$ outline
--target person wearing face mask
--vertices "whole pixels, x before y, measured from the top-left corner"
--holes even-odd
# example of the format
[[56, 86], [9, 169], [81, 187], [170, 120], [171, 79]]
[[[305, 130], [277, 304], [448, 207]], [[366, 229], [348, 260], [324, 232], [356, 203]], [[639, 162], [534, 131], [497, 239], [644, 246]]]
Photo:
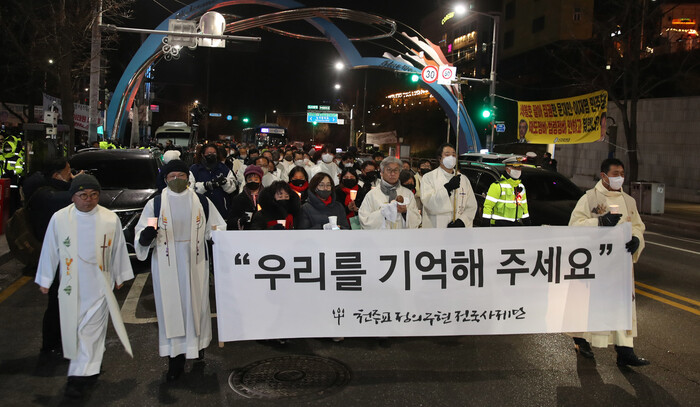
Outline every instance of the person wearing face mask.
[[331, 178], [334, 185], [338, 185], [339, 181], [339, 175], [341, 171], [337, 164], [334, 161], [335, 156], [333, 148], [329, 146], [324, 146], [322, 150], [320, 150], [321, 154], [321, 162], [312, 168], [309, 175], [313, 178], [317, 174], [322, 172], [328, 174]]
[[245, 230], [250, 229], [250, 222], [254, 213], [258, 210], [259, 193], [263, 190], [262, 183], [263, 171], [258, 165], [249, 165], [245, 171], [245, 183], [240, 193], [233, 198], [231, 204], [231, 208], [227, 220], [227, 230]]
[[296, 166], [289, 172], [289, 182], [290, 188], [299, 196], [302, 205], [307, 202], [308, 198], [308, 176], [306, 170], [301, 166]]
[[419, 163], [419, 167], [418, 172], [414, 175], [416, 192], [415, 193], [416, 197], [419, 202], [419, 208], [422, 212], [421, 188], [422, 177], [429, 172], [433, 170], [431, 161], [427, 159], [421, 159]]
[[[636, 263], [645, 246], [644, 236], [645, 226], [638, 212], [635, 200], [623, 191], [624, 175], [624, 165], [619, 159], [609, 158], [602, 162], [600, 172], [600, 181], [579, 200], [571, 215], [569, 226], [595, 226], [610, 227], [626, 222], [631, 223], [632, 231], [632, 239], [626, 243], [626, 249], [632, 256], [633, 262]], [[637, 335], [637, 323], [635, 297], [633, 297], [632, 329], [619, 331], [576, 333], [572, 334], [577, 353], [583, 357], [593, 359], [594, 357], [591, 345], [595, 347], [606, 347], [611, 344], [615, 345], [618, 366], [642, 366], [650, 364], [648, 360], [638, 357], [633, 350], [633, 340]]]
[[387, 157], [381, 161], [380, 168], [382, 179], [379, 187], [371, 190], [364, 199], [359, 209], [359, 219], [362, 229], [401, 229], [418, 228], [421, 223], [421, 216], [418, 210], [413, 193], [400, 184], [401, 161], [394, 157]]
[[285, 181], [275, 181], [269, 186], [263, 189], [259, 196], [259, 200], [261, 209], [254, 213], [251, 222], [251, 230], [288, 230], [295, 229], [295, 225], [299, 218], [299, 213], [301, 205], [299, 197], [290, 187]]
[[485, 198], [482, 216], [482, 226], [529, 226], [530, 222], [525, 187], [520, 180], [522, 169], [522, 161], [521, 157], [511, 157], [504, 161], [506, 173], [501, 176], [500, 180], [491, 184]]
[[335, 215], [337, 222], [337, 226], [341, 229], [350, 229], [343, 206], [335, 200], [334, 185], [330, 176], [324, 172], [320, 172], [313, 177], [309, 183], [309, 194], [307, 203], [302, 205], [298, 229], [323, 229], [324, 225], [330, 222], [329, 217]]
[[[336, 198], [339, 203], [343, 204], [348, 222], [350, 222], [350, 219], [357, 215], [359, 208], [355, 202], [357, 194], [359, 190], [357, 175], [353, 167], [347, 167], [342, 170], [340, 177], [340, 185], [335, 187]], [[355, 196], [355, 200], [352, 199], [353, 193]]]
[[[188, 187], [188, 172], [186, 164], [180, 160], [173, 160], [162, 168], [168, 186], [163, 192], [147, 202], [135, 230], [135, 249], [138, 260], [144, 261], [152, 250], [151, 270], [158, 326], [158, 349], [160, 357], [168, 357], [169, 367], [166, 376], [168, 383], [176, 380], [183, 374], [186, 359], [201, 359], [212, 338], [211, 316], [209, 300], [209, 256], [207, 252], [207, 244], [212, 229], [223, 229], [226, 223], [211, 200]], [[157, 218], [155, 226], [150, 222], [150, 218]]]
[[417, 209], [420, 211], [422, 210], [422, 203], [419, 196], [417, 194], [417, 189], [416, 174], [413, 173], [413, 171], [404, 169], [400, 172], [399, 177], [399, 181], [403, 187], [411, 191], [414, 195], [415, 200]]
[[294, 161], [294, 156], [292, 151], [293, 150], [289, 149], [285, 151], [283, 158], [277, 165], [277, 169], [280, 174], [284, 174], [286, 176], [293, 167], [295, 166]]
[[222, 163], [217, 147], [212, 144], [205, 144], [201, 150], [201, 154], [197, 156], [199, 160], [190, 167], [189, 183], [193, 186], [196, 193], [204, 195], [212, 201], [219, 212], [227, 216], [230, 204], [230, 198], [229, 194], [233, 193], [237, 187], [236, 179], [233, 173], [226, 165]]
[[472, 227], [478, 205], [472, 189], [469, 180], [456, 169], [457, 159], [456, 152], [453, 146], [447, 143], [440, 146], [437, 151], [437, 157], [440, 161], [439, 167], [423, 176], [421, 184], [421, 197], [423, 205], [422, 218], [422, 228], [431, 228]]
[[354, 156], [347, 152], [342, 155], [341, 160], [339, 164], [339, 168], [341, 168], [341, 172], [344, 168], [355, 168], [355, 161]]

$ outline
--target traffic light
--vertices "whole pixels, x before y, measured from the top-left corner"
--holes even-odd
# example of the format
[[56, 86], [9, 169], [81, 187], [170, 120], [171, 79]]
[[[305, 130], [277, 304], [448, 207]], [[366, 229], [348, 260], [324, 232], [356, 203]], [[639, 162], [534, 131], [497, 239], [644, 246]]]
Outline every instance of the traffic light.
[[247, 117], [243, 117], [242, 122], [245, 123], [249, 123], [249, 118]]
[[312, 126], [316, 126], [318, 124], [315, 120], [312, 124], [314, 125]]
[[411, 82], [415, 83], [419, 81], [420, 80], [420, 76], [416, 74], [412, 74], [410, 77]]
[[489, 108], [483, 108], [482, 111], [482, 117], [486, 119], [492, 118], [491, 117], [493, 113], [491, 109]]

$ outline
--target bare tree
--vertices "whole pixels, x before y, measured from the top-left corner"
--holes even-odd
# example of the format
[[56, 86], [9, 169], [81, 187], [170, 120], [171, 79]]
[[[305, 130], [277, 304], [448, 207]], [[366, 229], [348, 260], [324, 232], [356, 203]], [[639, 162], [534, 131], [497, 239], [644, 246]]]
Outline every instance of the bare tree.
[[654, 55], [651, 49], [659, 40], [658, 34], [664, 13], [661, 8], [646, 0], [601, 0], [596, 2], [593, 26], [593, 40], [582, 42], [570, 42], [562, 46], [551, 49], [551, 56], [557, 59], [563, 69], [558, 69], [557, 74], [578, 84], [584, 89], [589, 90], [604, 89], [608, 91], [610, 101], [618, 107], [621, 113], [629, 163], [626, 177], [629, 182], [637, 181], [638, 174], [638, 155], [637, 126], [638, 104], [641, 98], [652, 96], [657, 88], [679, 79], [697, 66], [698, 53], [694, 52], [671, 55]]
[[[91, 26], [96, 20], [98, 5], [102, 3], [103, 16], [107, 19], [119, 19], [129, 17], [133, 0], [122, 1], [116, 0], [4, 0], [0, 8], [0, 32], [5, 41], [6, 58], [12, 63], [3, 71], [6, 75], [5, 82], [14, 83], [7, 80], [13, 77], [15, 81], [13, 86], [25, 88], [26, 101], [30, 106], [28, 120], [33, 121], [33, 107], [41, 86], [38, 79], [42, 73], [44, 77], [44, 89], [48, 79], [55, 79], [61, 101], [64, 122], [70, 126], [70, 134], [74, 135], [74, 105], [80, 84], [80, 79], [88, 76], [90, 61]], [[115, 41], [116, 36], [108, 36], [104, 39], [107, 43]], [[74, 137], [70, 137], [69, 146], [72, 152]], [[5, 89], [5, 95], [13, 89]], [[54, 64], [47, 63], [50, 58]]]

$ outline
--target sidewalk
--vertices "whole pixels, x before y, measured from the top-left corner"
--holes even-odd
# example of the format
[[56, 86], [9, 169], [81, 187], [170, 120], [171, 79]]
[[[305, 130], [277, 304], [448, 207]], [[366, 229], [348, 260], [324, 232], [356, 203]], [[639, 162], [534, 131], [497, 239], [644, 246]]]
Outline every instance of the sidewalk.
[[700, 239], [700, 204], [666, 200], [664, 206], [664, 214], [655, 215], [641, 214], [642, 219], [646, 226], [647, 230], [653, 229], [654, 231], [662, 233], [678, 235], [691, 238]]

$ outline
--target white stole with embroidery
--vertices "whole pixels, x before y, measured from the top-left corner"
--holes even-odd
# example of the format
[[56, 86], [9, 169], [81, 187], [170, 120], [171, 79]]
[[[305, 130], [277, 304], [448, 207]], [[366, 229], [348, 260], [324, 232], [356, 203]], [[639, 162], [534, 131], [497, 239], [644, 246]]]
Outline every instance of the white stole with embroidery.
[[[78, 257], [78, 245], [76, 209], [72, 203], [62, 215], [56, 217], [56, 230], [62, 238], [63, 233], [67, 232], [66, 237], [59, 242], [60, 268], [61, 275], [58, 293], [63, 351], [65, 357], [74, 360], [77, 356], [77, 341], [78, 319], [80, 315], [79, 298], [80, 291], [77, 264], [73, 264]], [[112, 323], [119, 338], [128, 354], [133, 357], [131, 346], [122, 320], [119, 306], [113, 292], [113, 285], [111, 275], [112, 246], [116, 232], [121, 233], [117, 228], [117, 223], [109, 220], [114, 214], [105, 208], [98, 206], [96, 215], [96, 250], [98, 266], [103, 276], [104, 290]]]
[[[184, 316], [181, 312], [182, 308], [178, 275], [178, 267], [175, 252], [175, 240], [173, 231], [172, 212], [170, 208], [167, 190], [165, 188], [161, 194], [161, 207], [158, 216], [158, 231], [156, 248], [163, 307], [165, 332], [167, 338], [181, 337], [186, 335]], [[193, 310], [195, 332], [199, 337], [201, 327], [202, 295], [207, 272], [205, 250], [206, 218], [200, 201], [192, 190], [187, 189], [191, 200], [190, 261], [189, 268], [191, 306]]]

